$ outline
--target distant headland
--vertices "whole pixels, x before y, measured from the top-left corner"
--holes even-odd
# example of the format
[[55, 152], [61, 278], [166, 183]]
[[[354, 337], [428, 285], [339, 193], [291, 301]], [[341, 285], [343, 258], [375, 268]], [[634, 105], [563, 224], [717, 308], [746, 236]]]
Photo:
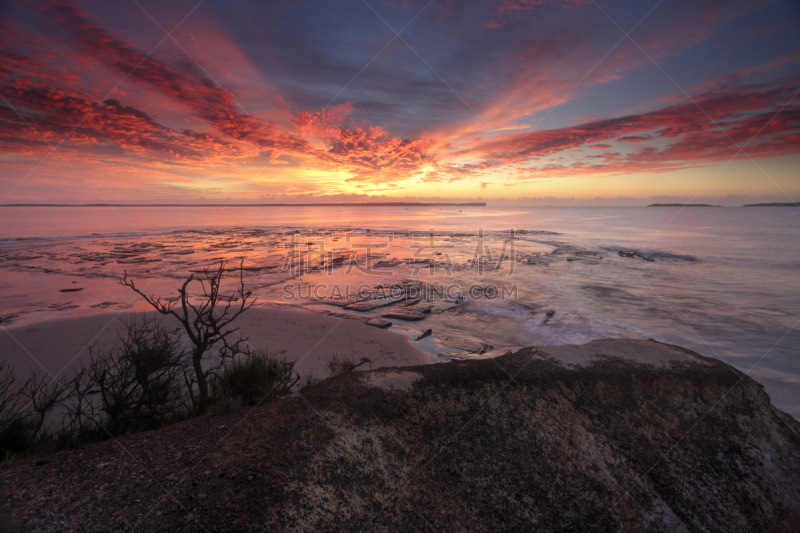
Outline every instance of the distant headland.
[[287, 203], [255, 204], [226, 204], [222, 203], [206, 204], [117, 204], [105, 203], [83, 204], [51, 204], [29, 203], [5, 204], [6, 207], [122, 207], [430, 207], [434, 206], [469, 207], [486, 207], [486, 202], [458, 202], [444, 203], [440, 202], [432, 203], [408, 202], [361, 202], [357, 203]]
[[784, 203], [774, 202], [772, 203], [768, 203], [746, 204], [742, 207], [800, 207], [797, 203], [788, 202]]
[[671, 203], [666, 204], [651, 204], [646, 207], [724, 207], [720, 205], [704, 204], [691, 204]]

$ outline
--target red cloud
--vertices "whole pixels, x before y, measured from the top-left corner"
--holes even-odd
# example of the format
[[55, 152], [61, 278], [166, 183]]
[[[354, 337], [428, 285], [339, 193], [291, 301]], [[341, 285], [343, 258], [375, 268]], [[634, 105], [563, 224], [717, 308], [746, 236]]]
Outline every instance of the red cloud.
[[40, 152], [58, 144], [69, 134], [68, 149], [97, 149], [99, 144], [113, 143], [120, 147], [137, 152], [138, 156], [168, 157], [180, 159], [200, 160], [219, 155], [245, 155], [244, 151], [211, 135], [188, 131], [174, 131], [159, 124], [146, 113], [112, 99], [99, 103], [79, 94], [35, 84], [24, 78], [8, 82], [0, 89], [0, 93], [14, 108], [0, 106], [2, 121], [0, 125], [0, 151], [18, 153]]
[[277, 134], [275, 124], [257, 119], [236, 109], [234, 94], [207, 79], [201, 79], [158, 61], [141, 50], [128, 45], [113, 36], [106, 30], [93, 23], [73, 6], [66, 4], [59, 4], [52, 10], [55, 22], [70, 34], [73, 41], [80, 46], [93, 62], [100, 61], [109, 68], [129, 77], [140, 84], [157, 90], [190, 109], [199, 118], [207, 122], [219, 132], [239, 141], [245, 141], [265, 149], [303, 149], [302, 142], [288, 135]]
[[[775, 83], [733, 87], [719, 87], [673, 105], [648, 113], [595, 121], [564, 128], [527, 133], [497, 135], [494, 140], [459, 154], [478, 156], [486, 163], [493, 161], [495, 167], [512, 164], [526, 164], [536, 158], [580, 147], [611, 147], [606, 144], [593, 144], [605, 141], [616, 141], [623, 147], [650, 141], [658, 142], [662, 147], [649, 146], [629, 151], [620, 157], [606, 158], [608, 165], [579, 162], [566, 166], [538, 167], [537, 171], [579, 170], [583, 172], [616, 172], [684, 168], [732, 158], [770, 157], [794, 154], [800, 150], [800, 105], [786, 105], [800, 88], [800, 76], [794, 76]], [[742, 153], [733, 142], [745, 149], [748, 155]]]
[[383, 129], [364, 123], [359, 124], [347, 117], [353, 108], [349, 103], [320, 111], [301, 113], [294, 122], [303, 135], [315, 137], [324, 143], [326, 150], [315, 152], [320, 160], [348, 169], [356, 175], [347, 181], [391, 182], [400, 179], [406, 179], [419, 170], [421, 165], [426, 162], [426, 151], [430, 148], [432, 143], [421, 139], [400, 139], [389, 136]]
[[[86, 55], [82, 60], [89, 64], [98, 62], [145, 87], [157, 91], [191, 110], [194, 115], [228, 138], [276, 153], [286, 152], [312, 157], [312, 164], [346, 169], [352, 172], [354, 181], [388, 182], [406, 178], [417, 172], [426, 159], [425, 152], [431, 144], [421, 139], [399, 139], [368, 123], [356, 123], [346, 117], [352, 108], [346, 106], [324, 111], [302, 113], [293, 121], [301, 132], [300, 136], [284, 131], [274, 123], [258, 119], [238, 110], [233, 93], [198, 75], [172, 67], [121, 41], [70, 4], [60, 3], [53, 8], [55, 22]], [[218, 155], [227, 148], [233, 157], [247, 154], [238, 144], [223, 141], [212, 135], [187, 131], [177, 132], [158, 124], [155, 119], [131, 107], [124, 106], [115, 100], [105, 103], [94, 111], [96, 104], [90, 98], [16, 80], [3, 88], [16, 106], [35, 113], [25, 118], [47, 137], [57, 142], [85, 117], [90, 116], [71, 136], [73, 143], [108, 141], [129, 149], [150, 150], [162, 157], [201, 159]], [[12, 129], [31, 151], [42, 141], [37, 136], [22, 131], [22, 122], [5, 113], [10, 119], [5, 129], [9, 135]], [[315, 137], [324, 143], [325, 150], [314, 149], [303, 136]], [[48, 113], [43, 118], [38, 112]]]
[[[689, 98], [652, 112], [601, 120], [588, 119], [576, 126], [520, 134], [482, 126], [526, 121], [533, 110], [551, 106], [574, 93], [574, 71], [596, 61], [594, 43], [580, 38], [591, 20], [585, 18], [568, 36], [546, 34], [509, 49], [507, 64], [498, 60], [494, 74], [475, 78], [474, 95], [487, 95], [481, 114], [488, 122], [449, 123], [444, 134], [421, 134], [409, 140], [393, 136], [381, 127], [351, 119], [352, 105], [295, 114], [295, 119], [278, 124], [253, 117], [236, 104], [235, 95], [190, 67], [179, 68], [147, 55], [145, 51], [123, 42], [73, 6], [61, 3], [46, 12], [59, 28], [53, 41], [32, 42], [33, 36], [12, 52], [1, 52], [3, 82], [0, 92], [26, 119], [21, 119], [11, 108], [0, 106], [0, 152], [29, 153], [48, 149], [45, 139], [55, 145], [77, 126], [64, 148], [75, 151], [99, 152], [133, 160], [213, 163], [254, 156], [256, 151], [296, 154], [303, 164], [346, 171], [354, 182], [390, 183], [421, 175], [423, 183], [476, 179], [500, 169], [521, 174], [550, 175], [660, 171], [697, 166], [741, 156], [730, 138], [743, 145], [759, 134], [745, 149], [755, 158], [798, 153], [800, 122], [798, 106], [789, 106], [764, 127], [800, 85], [798, 76], [770, 84], [740, 86], [742, 76], [727, 78], [694, 97], [702, 111]], [[649, 36], [647, 48], [655, 57], [683, 44], [704, 39], [706, 28], [726, 10], [704, 5], [696, 9], [703, 15], [690, 25], [674, 20]], [[164, 96], [188, 110], [192, 117], [206, 123], [211, 134], [173, 128], [181, 117], [171, 116], [173, 127], [160, 125], [158, 107]], [[612, 79], [636, 63], [624, 44], [584, 84], [591, 85]], [[496, 11], [504, 24], [534, 11], [540, 0], [503, 0]], [[142, 96], [138, 89], [102, 102], [102, 89], [127, 76], [146, 91], [143, 99], [130, 106], [132, 98]], [[57, 55], [42, 48], [60, 46], [65, 33], [82, 56], [75, 58], [62, 48]], [[11, 49], [18, 38], [3, 25], [0, 46]], [[686, 28], [681, 38], [662, 45], [659, 40], [676, 28]], [[106, 68], [116, 72], [112, 79], [86, 79], [108, 75]], [[459, 151], [437, 141], [446, 136]], [[605, 152], [576, 153], [582, 148], [594, 148]], [[590, 6], [589, 15], [602, 16]], [[37, 82], [16, 75], [19, 71]]]
[[0, 60], [6, 65], [14, 64], [19, 68], [20, 66], [27, 67], [38, 67], [42, 65], [39, 62], [26, 56], [10, 52], [0, 51]]

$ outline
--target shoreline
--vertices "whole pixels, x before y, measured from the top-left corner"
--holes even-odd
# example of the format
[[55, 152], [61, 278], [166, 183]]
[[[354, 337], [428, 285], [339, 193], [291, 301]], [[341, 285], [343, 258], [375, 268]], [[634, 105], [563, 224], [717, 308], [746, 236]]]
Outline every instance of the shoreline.
[[[393, 320], [390, 328], [368, 326], [367, 321], [375, 320], [375, 313], [358, 313], [341, 310], [276, 304], [272, 306], [258, 305], [245, 312], [234, 325], [239, 327], [251, 346], [264, 348], [275, 354], [296, 362], [295, 371], [303, 377], [312, 376], [316, 380], [330, 377], [325, 363], [333, 353], [349, 355], [358, 363], [364, 356], [372, 361], [362, 369], [435, 364], [452, 361], [490, 359], [524, 348], [525, 344], [494, 346], [484, 343], [479, 335], [450, 331], [427, 321], [413, 322]], [[183, 330], [173, 317], [159, 315], [142, 305], [119, 312], [98, 312], [32, 321], [22, 321], [0, 326], [0, 355], [14, 370], [17, 379], [23, 382], [31, 375], [31, 369], [60, 378], [71, 373], [68, 368], [77, 369], [90, 358], [89, 344], [95, 346], [95, 353], [104, 353], [112, 348], [117, 338], [117, 331], [132, 313], [146, 313], [161, 319], [162, 323]], [[792, 384], [771, 373], [754, 376], [764, 386], [775, 405], [795, 419], [800, 420], [800, 410]], [[550, 346], [579, 346], [594, 342], [601, 338], [627, 338], [623, 337], [599, 337], [591, 340], [556, 343]], [[685, 346], [679, 340], [659, 337], [661, 341]], [[527, 345], [539, 345], [538, 340], [532, 339]], [[718, 358], [728, 363], [733, 362], [730, 357]]]
[[[431, 364], [430, 354], [414, 346], [408, 335], [367, 325], [364, 320], [324, 314], [308, 310], [264, 307], [254, 307], [239, 317], [233, 325], [239, 327], [251, 346], [258, 346], [296, 361], [295, 371], [304, 376], [311, 374], [317, 379], [329, 377], [324, 363], [332, 353], [349, 354], [357, 361], [364, 357], [371, 359], [371, 368]], [[89, 358], [88, 344], [94, 344], [96, 352], [105, 352], [113, 346], [117, 336], [117, 330], [131, 313], [100, 313], [75, 317], [62, 318], [5, 327], [0, 335], [0, 352], [8, 363], [15, 369], [18, 379], [25, 380], [32, 368], [61, 378], [69, 367], [74, 368]], [[180, 327], [173, 317], [160, 316], [164, 325]], [[154, 310], [147, 314], [156, 315]]]

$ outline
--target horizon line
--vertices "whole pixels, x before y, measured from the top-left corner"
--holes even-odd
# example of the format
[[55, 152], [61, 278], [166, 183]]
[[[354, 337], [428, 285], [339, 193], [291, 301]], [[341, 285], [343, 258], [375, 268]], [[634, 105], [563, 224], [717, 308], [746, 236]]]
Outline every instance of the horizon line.
[[[438, 206], [455, 207], [459, 206], [468, 207], [490, 207], [486, 202], [353, 202], [331, 203], [249, 203], [245, 204], [233, 203], [219, 203], [193, 204], [175, 203], [154, 204], [136, 203], [99, 203], [77, 204], [55, 203], [22, 203], [4, 204], [0, 203], [0, 207], [425, 207]], [[716, 208], [731, 207], [746, 207], [789, 206], [800, 207], [800, 204], [793, 202], [769, 202], [727, 206], [716, 204], [677, 203], [662, 203], [635, 205], [518, 205], [500, 204], [493, 207], [528, 208], [538, 207], [557, 208], [603, 207], [611, 208], [634, 207], [712, 207]]]
[[420, 207], [437, 206], [474, 206], [483, 207], [487, 206], [486, 202], [467, 202], [463, 203], [453, 202], [436, 202], [432, 203], [412, 202], [347, 202], [335, 203], [272, 203], [246, 204], [230, 203], [184, 204], [180, 203], [164, 204], [136, 204], [102, 203], [78, 204], [31, 203], [0, 204], [0, 207], [235, 207], [312, 207], [316, 206], [327, 207], [345, 206], [354, 207], [369, 207], [373, 206], [384, 207], [409, 207], [416, 206]]

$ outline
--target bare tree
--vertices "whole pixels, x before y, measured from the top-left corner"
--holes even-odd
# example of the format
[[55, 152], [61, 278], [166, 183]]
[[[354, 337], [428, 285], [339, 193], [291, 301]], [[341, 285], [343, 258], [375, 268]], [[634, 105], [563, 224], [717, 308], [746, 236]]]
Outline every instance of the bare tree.
[[23, 385], [20, 390], [21, 395], [26, 398], [29, 408], [27, 414], [29, 421], [29, 425], [33, 438], [38, 438], [45, 428], [45, 424], [52, 413], [71, 398], [72, 380], [65, 377], [55, 379], [43, 373], [32, 371], [31, 376]]
[[240, 329], [231, 325], [235, 319], [254, 304], [255, 300], [250, 301], [251, 291], [246, 291], [243, 280], [243, 261], [238, 269], [240, 273], [239, 288], [228, 296], [220, 293], [225, 263], [221, 262], [217, 270], [204, 269], [202, 277], [198, 279], [202, 289], [202, 294], [198, 295], [200, 302], [197, 306], [191, 302], [191, 296], [187, 289], [191, 282], [195, 280], [194, 274], [190, 275], [179, 290], [179, 294], [176, 298], [166, 299], [146, 294], [136, 286], [133, 280], [129, 280], [126, 271], [119, 283], [130, 288], [141, 296], [162, 315], [172, 315], [180, 322], [192, 344], [190, 356], [199, 392], [199, 402], [201, 407], [207, 405], [209, 396], [208, 385], [208, 374], [214, 371], [214, 367], [204, 370], [202, 366], [202, 357], [212, 347], [219, 346], [220, 365], [226, 359], [242, 352], [241, 344], [248, 340], [240, 335], [234, 341], [232, 336]]

